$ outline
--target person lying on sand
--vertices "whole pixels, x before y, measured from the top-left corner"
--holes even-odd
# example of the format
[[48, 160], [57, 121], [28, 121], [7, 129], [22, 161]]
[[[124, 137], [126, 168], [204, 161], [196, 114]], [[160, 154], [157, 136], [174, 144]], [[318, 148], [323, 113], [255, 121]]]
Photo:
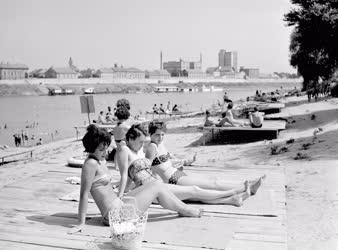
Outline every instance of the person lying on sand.
[[[138, 189], [144, 185], [154, 185], [159, 182], [163, 183], [161, 179], [159, 179], [152, 173], [151, 166], [151, 161], [145, 157], [143, 150], [143, 145], [147, 135], [147, 129], [144, 125], [136, 124], [129, 129], [126, 135], [126, 145], [122, 145], [117, 151], [116, 157], [121, 176], [121, 179], [119, 187], [119, 197], [124, 196], [125, 190], [129, 190], [129, 186], [133, 181]], [[201, 188], [193, 184], [183, 186], [173, 183], [169, 184], [166, 181], [165, 187], [169, 190], [178, 198], [181, 200], [187, 200], [198, 201], [209, 204], [226, 204], [238, 206], [242, 205], [242, 202], [250, 196], [250, 188], [255, 187], [247, 182], [244, 184], [233, 188], [229, 188], [226, 190], [210, 190]], [[178, 172], [171, 178], [175, 178], [179, 179], [182, 172]]]
[[[223, 190], [227, 191], [232, 190], [238, 190], [242, 191], [246, 189], [246, 185], [249, 185], [250, 193], [252, 196], [256, 193], [262, 183], [265, 176], [262, 176], [256, 179], [245, 181], [241, 183], [236, 185], [232, 184], [223, 180], [219, 180], [214, 178], [207, 178], [204, 176], [196, 176], [198, 175], [191, 176], [187, 174], [181, 170], [174, 168], [171, 159], [170, 155], [165, 146], [163, 142], [166, 126], [164, 122], [159, 122], [150, 122], [149, 127], [149, 132], [151, 140], [150, 145], [145, 149], [146, 156], [152, 163], [152, 171], [160, 176], [165, 183], [167, 183], [182, 186], [188, 186], [195, 185], [201, 188], [211, 190]], [[186, 162], [192, 163], [192, 161], [186, 161]]]
[[[109, 211], [122, 208], [123, 203], [121, 199], [122, 196], [114, 192], [111, 182], [111, 177], [108, 169], [104, 162], [107, 149], [111, 142], [111, 136], [107, 131], [92, 124], [87, 127], [87, 131], [82, 140], [84, 148], [88, 155], [82, 168], [81, 179], [80, 198], [78, 210], [78, 224], [73, 227], [68, 233], [70, 234], [82, 231], [85, 225], [89, 193], [91, 194], [102, 215], [102, 221], [104, 225], [109, 225]], [[132, 197], [135, 201], [135, 210], [139, 212], [138, 216], [144, 214], [153, 201], [157, 200], [162, 207], [170, 210], [177, 211], [181, 216], [192, 217], [200, 217], [202, 213], [201, 209], [195, 208], [188, 205], [179, 200], [173, 193], [169, 191], [165, 184], [155, 180], [155, 182], [144, 183], [128, 193], [128, 196]]]

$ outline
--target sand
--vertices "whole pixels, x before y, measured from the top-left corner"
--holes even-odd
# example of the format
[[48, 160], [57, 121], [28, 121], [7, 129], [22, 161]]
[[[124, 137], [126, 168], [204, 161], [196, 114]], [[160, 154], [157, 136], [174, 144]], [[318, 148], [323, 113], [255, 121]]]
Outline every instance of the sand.
[[[286, 189], [287, 205], [287, 219], [288, 249], [337, 249], [338, 243], [337, 217], [338, 205], [338, 184], [337, 179], [338, 153], [338, 99], [331, 99], [308, 103], [296, 98], [291, 101], [278, 115], [287, 119], [289, 123], [286, 130], [282, 131], [278, 139], [271, 141], [264, 141], [246, 144], [234, 145], [216, 145], [200, 147], [199, 140], [203, 133], [197, 127], [203, 123], [203, 118], [180, 119], [168, 123], [169, 130], [165, 137], [167, 148], [179, 158], [188, 158], [197, 152], [197, 160], [194, 165], [223, 167], [230, 169], [238, 169], [249, 164], [261, 169], [267, 166], [274, 166], [278, 168], [285, 168], [287, 184]], [[79, 156], [83, 154], [81, 142], [73, 139], [69, 139], [36, 147], [33, 159], [29, 159], [23, 162], [10, 163], [2, 166], [0, 174], [0, 187], [42, 171], [39, 164], [48, 163], [53, 168], [53, 163], [64, 159], [64, 164], [70, 156]], [[271, 156], [271, 148], [277, 149], [277, 154]], [[319, 131], [314, 138], [314, 130]], [[189, 146], [195, 141], [195, 146]]]

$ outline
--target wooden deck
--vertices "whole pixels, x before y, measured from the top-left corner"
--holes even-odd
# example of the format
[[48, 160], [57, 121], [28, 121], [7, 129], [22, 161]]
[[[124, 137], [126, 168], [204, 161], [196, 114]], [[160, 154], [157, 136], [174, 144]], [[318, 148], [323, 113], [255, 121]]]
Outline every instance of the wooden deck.
[[203, 127], [204, 136], [203, 134], [204, 141], [204, 145], [207, 141], [207, 134], [211, 134], [210, 139], [211, 142], [222, 143], [236, 143], [251, 142], [255, 141], [276, 139], [278, 136], [280, 130], [284, 130], [286, 126], [286, 121], [267, 121], [265, 120], [261, 128], [243, 127]]
[[[72, 185], [65, 182], [65, 177], [80, 176], [81, 170], [65, 166], [65, 162], [56, 161], [49, 164], [39, 162], [39, 169], [18, 181], [2, 186], [0, 194], [0, 249], [113, 249], [109, 237], [109, 228], [101, 225], [99, 212], [94, 203], [89, 203], [86, 230], [80, 234], [68, 235], [67, 231], [76, 221], [78, 202], [63, 201], [58, 198], [79, 189], [79, 185]], [[204, 230], [216, 230], [207, 224], [203, 230], [198, 230], [192, 225], [203, 220], [215, 220], [220, 227], [213, 237], [215, 241], [195, 246], [190, 245], [178, 240], [179, 244], [151, 241], [143, 242], [143, 249], [167, 249], [171, 250], [178, 249], [228, 249], [237, 250], [256, 249], [283, 250], [287, 249], [284, 169], [275, 167], [253, 166], [236, 170], [227, 170], [215, 167], [193, 166], [186, 170], [191, 174], [205, 174], [233, 180], [241, 180], [266, 173], [267, 178], [263, 186], [256, 195], [249, 198], [247, 207], [241, 208], [221, 205], [202, 205], [206, 211], [202, 219], [191, 219], [191, 227], [186, 237], [200, 237]], [[259, 198], [260, 192], [273, 194], [270, 201], [273, 206], [266, 206], [267, 204]], [[154, 204], [149, 211], [149, 216], [167, 212]], [[218, 248], [217, 244], [224, 240], [226, 231], [228, 235], [227, 243]], [[149, 219], [147, 225], [148, 230], [155, 226]], [[33, 162], [27, 164], [27, 168], [33, 167], [37, 164]], [[114, 177], [118, 178], [117, 172], [113, 171]], [[200, 206], [198, 203], [193, 206]]]

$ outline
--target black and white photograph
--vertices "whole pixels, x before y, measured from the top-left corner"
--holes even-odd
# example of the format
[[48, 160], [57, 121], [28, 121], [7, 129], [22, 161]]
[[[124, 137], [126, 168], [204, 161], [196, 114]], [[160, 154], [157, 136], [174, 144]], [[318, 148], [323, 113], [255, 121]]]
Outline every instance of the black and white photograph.
[[0, 0], [0, 249], [45, 250], [69, 249], [100, 250], [204, 250], [338, 250], [338, 0], [123, 0]]

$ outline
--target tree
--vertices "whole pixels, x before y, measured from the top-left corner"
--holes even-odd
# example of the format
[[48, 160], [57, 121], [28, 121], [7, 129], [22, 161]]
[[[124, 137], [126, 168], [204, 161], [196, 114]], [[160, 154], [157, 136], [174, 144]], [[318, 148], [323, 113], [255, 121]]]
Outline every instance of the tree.
[[291, 55], [290, 60], [291, 65], [297, 68], [299, 73], [303, 78], [303, 90], [316, 89], [320, 78], [324, 80], [329, 80], [337, 69], [338, 53], [338, 4], [337, 0], [291, 0], [292, 3], [297, 6], [284, 16], [284, 21], [286, 21], [288, 26], [295, 26], [291, 36], [290, 51]]

